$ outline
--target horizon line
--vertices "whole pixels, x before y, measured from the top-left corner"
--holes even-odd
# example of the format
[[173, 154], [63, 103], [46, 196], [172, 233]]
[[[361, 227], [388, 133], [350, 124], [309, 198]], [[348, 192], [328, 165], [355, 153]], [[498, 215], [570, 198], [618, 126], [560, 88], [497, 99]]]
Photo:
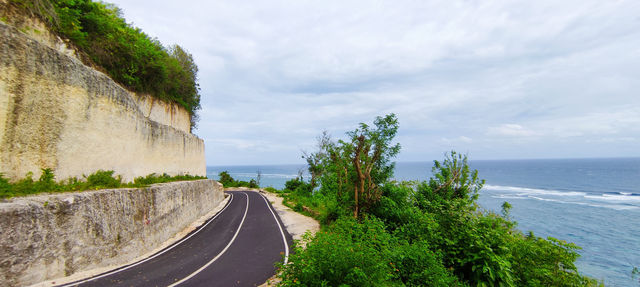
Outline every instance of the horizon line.
[[[618, 159], [640, 159], [640, 156], [636, 156], [622, 157], [618, 156], [610, 157], [599, 157], [573, 157], [561, 158], [559, 157], [555, 158], [551, 157], [547, 158], [516, 158], [494, 159], [470, 159], [469, 162], [480, 161], [532, 161], [555, 160], [595, 160]], [[306, 163], [269, 163], [267, 164], [264, 163], [260, 164], [226, 164], [206, 165], [206, 167], [230, 167], [232, 166], [237, 167], [264, 166], [272, 166], [299, 165], [306, 166]], [[419, 163], [432, 162], [435, 160], [410, 160], [408, 161], [405, 160], [401, 161], [395, 161], [395, 163]]]

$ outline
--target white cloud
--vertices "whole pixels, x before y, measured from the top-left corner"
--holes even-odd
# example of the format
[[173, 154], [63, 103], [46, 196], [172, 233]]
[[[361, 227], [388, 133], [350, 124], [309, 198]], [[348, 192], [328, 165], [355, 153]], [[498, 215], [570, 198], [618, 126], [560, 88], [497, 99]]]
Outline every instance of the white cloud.
[[638, 119], [640, 112], [639, 82], [640, 66], [640, 2], [587, 0], [555, 1], [283, 1], [136, 1], [117, 0], [126, 18], [166, 44], [177, 43], [193, 53], [199, 66], [203, 100], [202, 118], [197, 134], [206, 139], [208, 164], [276, 163], [299, 162], [300, 149], [312, 147], [315, 136], [326, 128], [337, 138], [361, 122], [370, 122], [375, 116], [394, 112], [400, 117], [401, 160], [435, 159], [453, 147], [472, 152], [482, 158], [504, 158], [566, 156], [640, 155], [632, 140], [614, 140], [640, 138]]
[[449, 144], [453, 145], [458, 144], [465, 144], [472, 143], [473, 141], [473, 139], [465, 136], [458, 136], [460, 137], [450, 138], [441, 138], [440, 142], [441, 141], [444, 144]]
[[504, 137], [514, 137], [523, 138], [535, 136], [537, 135], [535, 132], [520, 125], [516, 124], [501, 124], [503, 125], [488, 128], [487, 135], [491, 136]]

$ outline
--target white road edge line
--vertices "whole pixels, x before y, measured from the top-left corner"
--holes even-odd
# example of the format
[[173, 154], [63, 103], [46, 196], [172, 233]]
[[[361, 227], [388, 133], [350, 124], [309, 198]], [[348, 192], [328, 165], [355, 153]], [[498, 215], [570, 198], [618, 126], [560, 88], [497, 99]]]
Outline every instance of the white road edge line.
[[285, 248], [285, 253], [284, 264], [288, 264], [289, 249], [288, 245], [283, 229], [274, 212], [272, 208], [269, 204], [265, 196], [263, 195], [261, 195], [265, 202], [268, 208], [271, 212], [280, 230], [280, 232], [282, 236]]
[[59, 287], [74, 286], [105, 277], [131, 268], [141, 264], [161, 255], [174, 248], [198, 233], [206, 227], [210, 223], [216, 218], [224, 211], [230, 206], [233, 199], [233, 194], [230, 193], [231, 197], [227, 205], [207, 222], [190, 235], [167, 248], [152, 256], [130, 265], [123, 268], [119, 269], [94, 277], [86, 279], [82, 281], [77, 282], [73, 282], [58, 286]]
[[224, 254], [234, 241], [239, 233], [244, 222], [248, 211], [249, 205], [249, 197], [247, 193], [242, 193], [246, 196], [247, 202], [245, 212], [236, 232], [230, 241], [222, 251], [215, 257], [206, 264], [188, 276], [182, 279], [181, 280], [170, 285], [167, 287], [173, 287], [185, 282], [196, 275], [202, 271], [214, 262], [220, 257]]

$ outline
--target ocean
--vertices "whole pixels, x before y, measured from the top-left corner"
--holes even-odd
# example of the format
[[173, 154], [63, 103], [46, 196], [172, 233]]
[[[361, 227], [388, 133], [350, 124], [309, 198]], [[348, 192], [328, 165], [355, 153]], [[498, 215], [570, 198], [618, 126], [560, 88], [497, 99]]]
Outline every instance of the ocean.
[[[608, 286], [640, 286], [639, 277], [633, 278], [631, 273], [634, 266], [640, 267], [640, 158], [618, 158], [614, 159], [577, 159], [470, 161], [470, 167], [479, 171], [479, 177], [486, 180], [478, 201], [483, 208], [499, 212], [504, 201], [508, 201], [512, 206], [510, 217], [518, 223], [518, 228], [524, 232], [532, 231], [538, 236], [545, 237], [549, 236], [575, 243], [583, 248], [579, 252], [581, 256], [576, 263], [581, 273], [603, 281]], [[260, 171], [260, 185], [282, 188], [287, 180], [294, 178], [301, 172], [305, 173], [305, 165], [247, 166], [207, 166], [207, 176], [216, 179], [219, 172], [227, 170], [232, 177], [241, 180], [255, 179]], [[396, 166], [395, 176], [396, 180], [427, 180], [431, 175], [432, 162], [399, 162]]]

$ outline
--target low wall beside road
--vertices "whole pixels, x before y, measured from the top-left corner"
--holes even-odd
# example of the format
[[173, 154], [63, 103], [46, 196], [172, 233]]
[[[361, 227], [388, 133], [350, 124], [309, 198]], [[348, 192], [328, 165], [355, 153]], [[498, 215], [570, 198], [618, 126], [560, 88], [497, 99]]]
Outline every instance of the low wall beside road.
[[210, 212], [224, 199], [223, 186], [214, 180], [198, 180], [158, 184], [143, 188], [116, 189], [32, 196], [12, 199], [0, 203], [0, 281], [9, 286], [22, 286], [71, 275], [77, 272], [126, 263], [153, 250], [198, 219]]

